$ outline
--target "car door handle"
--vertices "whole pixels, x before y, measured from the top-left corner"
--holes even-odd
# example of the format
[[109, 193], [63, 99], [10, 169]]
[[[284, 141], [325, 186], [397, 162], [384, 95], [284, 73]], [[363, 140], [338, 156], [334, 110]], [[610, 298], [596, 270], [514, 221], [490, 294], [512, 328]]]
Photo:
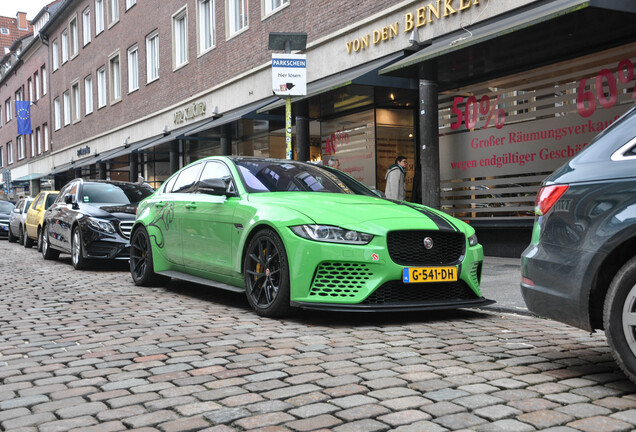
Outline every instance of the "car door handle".
[[158, 202], [153, 204], [157, 208], [161, 208], [165, 206], [165, 203], [163, 202]]
[[195, 209], [197, 208], [197, 204], [195, 203], [188, 203], [190, 204], [185, 204], [185, 208], [188, 209]]

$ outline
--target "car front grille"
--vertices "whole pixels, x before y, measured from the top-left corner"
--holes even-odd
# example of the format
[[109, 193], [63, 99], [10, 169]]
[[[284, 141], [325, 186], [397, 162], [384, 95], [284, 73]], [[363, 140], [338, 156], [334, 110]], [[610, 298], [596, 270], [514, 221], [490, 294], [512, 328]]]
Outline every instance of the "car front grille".
[[[388, 233], [387, 240], [387, 244], [390, 257], [396, 264], [408, 266], [433, 265], [450, 265], [459, 263], [464, 253], [465, 245], [465, 238], [463, 234], [459, 232], [431, 231], [430, 230], [405, 230], [401, 231], [392, 231]], [[432, 248], [428, 249], [424, 246], [424, 241], [428, 236], [432, 241]]]
[[409, 303], [459, 302], [469, 300], [475, 300], [479, 298], [464, 281], [460, 280], [456, 282], [408, 284], [403, 283], [400, 281], [389, 281], [381, 286], [360, 304], [369, 305], [395, 305]]
[[331, 298], [338, 297], [342, 298], [351, 297], [355, 297], [372, 275], [372, 272], [368, 265], [361, 263], [323, 262], [318, 267], [309, 294], [310, 296], [331, 297]]
[[130, 237], [131, 230], [134, 223], [134, 221], [120, 221], [119, 223], [119, 227], [121, 232], [126, 239], [129, 239]]

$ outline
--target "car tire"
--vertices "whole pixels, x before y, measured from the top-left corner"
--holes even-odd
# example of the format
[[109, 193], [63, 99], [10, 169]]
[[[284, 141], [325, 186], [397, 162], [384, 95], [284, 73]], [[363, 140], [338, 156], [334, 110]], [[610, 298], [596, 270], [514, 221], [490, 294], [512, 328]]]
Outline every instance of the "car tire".
[[83, 270], [87, 268], [87, 259], [83, 255], [84, 252], [81, 237], [81, 232], [79, 227], [75, 227], [72, 232], [71, 251], [71, 259], [73, 267], [77, 270]]
[[636, 257], [633, 257], [619, 270], [612, 281], [605, 301], [603, 315], [606, 336], [613, 355], [618, 365], [632, 382], [636, 383]]
[[252, 308], [258, 315], [268, 317], [281, 317], [289, 314], [291, 310], [290, 303], [290, 281], [288, 260], [283, 242], [275, 232], [269, 229], [264, 229], [256, 234], [251, 240], [244, 255], [244, 277], [247, 300]]
[[42, 247], [41, 251], [44, 259], [47, 260], [56, 260], [59, 256], [59, 251], [52, 249], [50, 246], [49, 234], [46, 225], [41, 229], [42, 237]]
[[37, 235], [37, 250], [38, 252], [42, 252], [42, 236], [43, 230], [41, 229], [39, 229]]
[[133, 232], [130, 241], [130, 257], [129, 262], [131, 275], [135, 284], [139, 286], [155, 286], [166, 282], [171, 279], [165, 276], [156, 274], [154, 271], [153, 256], [150, 238], [145, 228], [141, 227]]
[[25, 232], [23, 225], [20, 225], [19, 232], [18, 244], [22, 245], [24, 244], [24, 240]]
[[8, 228], [8, 242], [13, 243], [14, 243], [19, 239], [13, 233], [10, 226]]
[[29, 238], [27, 233], [25, 232], [24, 238], [24, 242], [23, 244], [25, 248], [30, 248], [33, 246], [34, 242], [31, 238]]

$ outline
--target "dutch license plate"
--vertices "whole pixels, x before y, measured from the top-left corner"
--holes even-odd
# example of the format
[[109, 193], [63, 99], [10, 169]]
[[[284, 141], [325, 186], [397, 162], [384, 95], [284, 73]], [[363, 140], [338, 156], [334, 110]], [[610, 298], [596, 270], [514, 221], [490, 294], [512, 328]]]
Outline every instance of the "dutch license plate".
[[457, 281], [458, 277], [456, 267], [408, 267], [403, 269], [403, 282], [406, 283], [442, 282]]

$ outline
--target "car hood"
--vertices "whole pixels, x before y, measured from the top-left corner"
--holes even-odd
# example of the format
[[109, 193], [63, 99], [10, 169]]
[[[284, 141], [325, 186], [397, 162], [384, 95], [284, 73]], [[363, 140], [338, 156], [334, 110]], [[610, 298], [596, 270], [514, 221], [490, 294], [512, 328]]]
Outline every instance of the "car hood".
[[346, 228], [358, 228], [378, 226], [388, 227], [392, 229], [424, 229], [463, 230], [464, 223], [445, 214], [425, 206], [412, 203], [395, 201], [377, 197], [349, 194], [305, 192], [278, 192], [276, 193], [265, 193], [251, 194], [249, 199], [252, 204], [260, 203], [290, 209], [304, 214], [316, 223], [340, 226]]
[[90, 216], [99, 217], [106, 217], [110, 216], [122, 220], [127, 220], [134, 219], [136, 214], [137, 204], [118, 205], [108, 204], [98, 204], [94, 205], [86, 205], [83, 210]]

